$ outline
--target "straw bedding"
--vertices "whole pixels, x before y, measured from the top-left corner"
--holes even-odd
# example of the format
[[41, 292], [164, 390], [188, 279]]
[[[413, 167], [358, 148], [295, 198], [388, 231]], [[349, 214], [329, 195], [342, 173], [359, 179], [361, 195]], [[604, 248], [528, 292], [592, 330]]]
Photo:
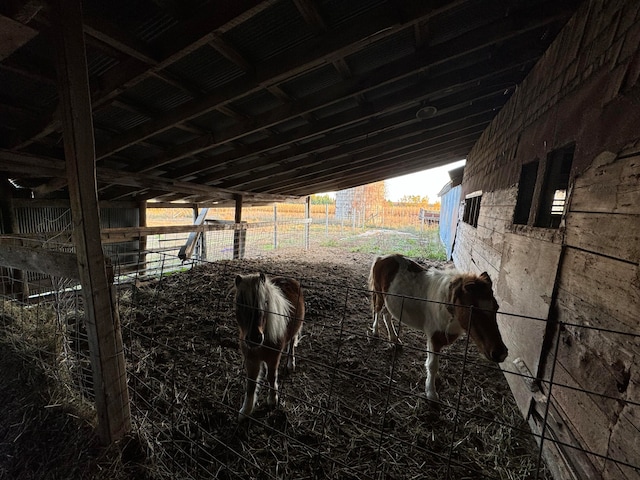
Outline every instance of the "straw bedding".
[[[131, 436], [109, 449], [99, 449], [89, 427], [92, 420], [77, 410], [77, 403], [61, 400], [49, 409], [52, 389], [40, 373], [25, 373], [26, 364], [12, 353], [2, 356], [1, 371], [22, 372], [12, 380], [0, 382], [21, 397], [1, 405], [0, 433], [0, 478], [150, 478], [423, 478], [469, 478], [525, 479], [536, 477], [537, 447], [511, 396], [503, 375], [494, 365], [481, 358], [473, 345], [462, 339], [449, 348], [441, 359], [439, 388], [441, 406], [424, 400], [425, 341], [419, 332], [401, 329], [402, 349], [370, 335], [371, 317], [366, 282], [371, 255], [327, 251], [264, 260], [226, 261], [196, 267], [191, 270], [141, 282], [122, 291], [120, 302], [135, 428]], [[254, 418], [247, 427], [238, 427], [237, 416], [244, 390], [244, 376], [230, 292], [235, 274], [261, 271], [299, 278], [305, 291], [307, 312], [295, 372], [289, 375], [281, 368], [281, 404], [276, 410], [267, 410], [264, 386]], [[543, 466], [537, 478], [551, 478]], [[38, 440], [45, 429], [50, 437], [46, 442]], [[2, 347], [14, 351], [15, 344]]]

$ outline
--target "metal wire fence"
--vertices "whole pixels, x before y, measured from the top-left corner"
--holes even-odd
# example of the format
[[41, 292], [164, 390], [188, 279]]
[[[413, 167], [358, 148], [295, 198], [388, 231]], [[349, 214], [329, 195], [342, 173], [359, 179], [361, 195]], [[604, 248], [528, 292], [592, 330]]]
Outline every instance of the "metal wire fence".
[[[542, 453], [549, 445], [571, 459], [585, 455], [595, 466], [603, 462], [632, 478], [640, 472], [640, 463], [602, 445], [590, 445], [575, 436], [571, 441], [557, 436], [557, 398], [571, 396], [576, 405], [587, 401], [620, 401], [620, 396], [603, 394], [559, 379], [555, 367], [542, 379], [481, 361], [473, 344], [466, 338], [441, 354], [442, 378], [440, 403], [427, 402], [424, 398], [422, 362], [427, 353], [419, 333], [401, 330], [404, 345], [401, 349], [372, 338], [368, 332], [368, 293], [357, 276], [351, 280], [337, 267], [329, 267], [328, 274], [319, 267], [289, 263], [250, 261], [203, 263], [180, 275], [168, 276], [124, 293], [123, 308], [130, 311], [125, 322], [134, 417], [139, 434], [144, 437], [166, 478], [320, 478], [552, 478]], [[236, 423], [245, 380], [229, 290], [236, 273], [254, 272], [257, 268], [272, 274], [291, 273], [302, 282], [308, 307], [303, 340], [298, 350], [300, 370], [282, 379], [280, 409], [259, 409], [247, 430]], [[543, 405], [542, 415], [532, 414], [526, 423], [506, 387], [504, 375], [535, 384], [538, 401]], [[619, 427], [633, 429], [640, 405], [637, 401], [626, 399]], [[600, 335], [612, 337], [625, 336], [638, 343], [638, 333], [597, 330]], [[557, 365], [562, 333], [558, 333], [548, 364]], [[540, 319], [507, 314], [512, 323], [547, 321]], [[585, 326], [561, 324], [558, 332]], [[532, 435], [530, 425], [539, 425]]]
[[[536, 378], [515, 368], [502, 368], [481, 361], [473, 344], [463, 339], [441, 354], [441, 403], [426, 402], [423, 390], [424, 339], [416, 332], [402, 331], [403, 348], [394, 347], [368, 334], [369, 309], [364, 277], [368, 264], [350, 270], [331, 263], [330, 252], [322, 265], [288, 259], [281, 253], [343, 247], [354, 253], [371, 254], [403, 248], [410, 255], [423, 258], [438, 241], [436, 230], [418, 225], [400, 235], [389, 236], [384, 229], [332, 223], [325, 217], [309, 221], [304, 218], [248, 223], [239, 228], [206, 231], [191, 260], [180, 260], [175, 252], [186, 242], [187, 234], [169, 234], [148, 239], [144, 252], [110, 246], [117, 278], [134, 428], [145, 449], [147, 466], [154, 478], [515, 478], [549, 478], [559, 457], [580, 470], [584, 458], [601, 478], [640, 478], [640, 461], [628, 455], [619, 438], [636, 439], [640, 409], [636, 387], [626, 366], [616, 369], [617, 389], [598, 392], [567, 374], [566, 349], [572, 338], [598, 337], [602, 342], [637, 350], [640, 343], [638, 332], [618, 331], [559, 321], [543, 378]], [[248, 429], [238, 427], [237, 412], [242, 400], [244, 377], [230, 292], [235, 274], [260, 270], [270, 274], [287, 274], [300, 280], [305, 290], [308, 311], [299, 352], [299, 371], [281, 378], [281, 406], [275, 410], [258, 409]], [[2, 291], [0, 314], [3, 340], [41, 364], [74, 404], [92, 411], [93, 383], [81, 292], [72, 280], [31, 273], [20, 277], [5, 267], [0, 272]], [[607, 404], [616, 415], [609, 425], [596, 424], [589, 438], [581, 438], [572, 422], [589, 422], [579, 418], [590, 405]], [[522, 418], [504, 378], [527, 382], [536, 405]], [[236, 231], [245, 231], [243, 260], [232, 260]], [[512, 325], [548, 321], [503, 312]], [[47, 241], [47, 247], [69, 252], [70, 244]], [[562, 410], [565, 405], [576, 405], [576, 413]], [[549, 446], [559, 454], [549, 457]]]
[[[559, 411], [559, 405], [589, 405], [609, 402], [619, 406], [616, 428], [627, 432], [633, 442], [640, 406], [637, 397], [620, 393], [634, 388], [623, 374], [617, 392], [594, 391], [568, 378], [560, 361], [567, 335], [581, 337], [596, 335], [613, 344], [639, 344], [638, 332], [611, 331], [570, 323], [560, 323], [548, 361], [547, 377], [535, 379], [514, 369], [503, 369], [479, 360], [474, 345], [463, 339], [441, 355], [443, 378], [441, 389], [442, 403], [435, 405], [423, 400], [423, 360], [427, 353], [418, 333], [402, 331], [403, 349], [393, 348], [369, 336], [368, 294], [360, 277], [350, 279], [336, 267], [328, 271], [288, 262], [250, 260], [182, 263], [182, 271], [173, 270], [173, 257], [165, 255], [154, 267], [155, 275], [142, 271], [121, 278], [120, 300], [134, 428], [144, 444], [155, 478], [410, 478], [416, 475], [443, 478], [552, 478], [541, 447], [552, 446], [570, 459], [580, 454], [599, 466], [602, 478], [636, 478], [640, 473], [639, 460], [625, 456], [624, 449], [610, 448], [611, 433], [605, 430], [590, 443], [579, 437], [557, 434], [571, 430], [571, 425], [561, 426], [572, 413]], [[290, 272], [302, 281], [309, 311], [298, 356], [299, 371], [281, 379], [281, 406], [275, 410], [258, 409], [248, 431], [238, 427], [237, 415], [245, 382], [229, 290], [235, 274], [258, 269], [274, 274]], [[76, 286], [63, 279], [50, 278], [51, 290], [20, 301], [5, 296], [0, 307], [4, 340], [19, 343], [25, 354], [50, 367], [48, 371], [82, 408], [92, 408], [92, 379], [81, 295]], [[511, 398], [503, 376], [521, 378], [535, 386], [533, 395], [543, 408], [531, 413], [526, 424]], [[505, 313], [511, 324], [547, 321]]]

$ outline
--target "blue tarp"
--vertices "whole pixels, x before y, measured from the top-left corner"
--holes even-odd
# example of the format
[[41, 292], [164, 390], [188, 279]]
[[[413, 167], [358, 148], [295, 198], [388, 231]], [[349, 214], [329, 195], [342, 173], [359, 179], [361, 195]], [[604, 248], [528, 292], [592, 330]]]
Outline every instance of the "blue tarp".
[[452, 188], [445, 193], [441, 197], [440, 224], [440, 238], [445, 247], [447, 256], [447, 260], [451, 260], [457, 225], [460, 201], [461, 189], [461, 185]]

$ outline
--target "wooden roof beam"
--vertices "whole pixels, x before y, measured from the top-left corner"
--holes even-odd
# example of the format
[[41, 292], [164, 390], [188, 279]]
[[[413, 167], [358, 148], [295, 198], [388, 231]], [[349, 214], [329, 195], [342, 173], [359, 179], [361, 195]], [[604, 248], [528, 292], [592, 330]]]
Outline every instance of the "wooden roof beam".
[[[401, 25], [389, 18], [389, 10], [386, 6], [377, 10], [366, 19], [359, 19], [358, 24], [349, 26], [338, 32], [328, 32], [324, 41], [313, 40], [309, 45], [305, 44], [298, 47], [297, 52], [288, 52], [276, 59], [271, 60], [258, 68], [255, 75], [250, 75], [218, 90], [212, 95], [189, 102], [164, 116], [134, 129], [100, 149], [99, 157], [103, 158], [134, 143], [168, 129], [177, 123], [197, 117], [222, 105], [226, 105], [243, 97], [254, 93], [270, 84], [277, 84], [310, 68], [321, 65], [336, 58], [340, 58], [363, 48], [369, 44], [371, 35], [377, 34], [376, 38], [388, 36], [419, 21], [429, 18], [464, 2], [464, 0], [457, 0], [444, 7], [435, 10], [425, 5], [420, 12], [420, 17], [412, 19]], [[316, 48], [310, 48], [312, 44]]]
[[322, 181], [326, 176], [334, 174], [345, 175], [355, 169], [366, 167], [371, 167], [376, 163], [376, 159], [388, 165], [391, 160], [403, 158], [408, 155], [419, 155], [426, 157], [453, 150], [468, 151], [475, 143], [482, 132], [481, 130], [473, 130], [463, 135], [448, 135], [435, 144], [429, 141], [422, 141], [418, 138], [412, 142], [398, 142], [390, 143], [384, 146], [337, 158], [318, 161], [322, 168], [306, 174], [307, 169], [294, 168], [290, 167], [266, 179], [257, 181], [250, 181], [238, 184], [245, 190], [275, 192], [282, 188], [296, 188], [297, 185], [305, 187], [310, 182]]
[[307, 24], [313, 27], [318, 32], [322, 32], [327, 30], [326, 24], [314, 0], [293, 0], [296, 7]]
[[[167, 163], [212, 148], [229, 140], [235, 139], [311, 111], [350, 97], [364, 93], [385, 83], [400, 79], [427, 68], [447, 63], [471, 52], [476, 52], [493, 44], [495, 40], [494, 24], [491, 29], [483, 30], [483, 36], [478, 36], [477, 32], [468, 37], [455, 39], [428, 52], [418, 52], [413, 60], [403, 59], [375, 72], [350, 79], [315, 95], [299, 101], [292, 107], [287, 105], [258, 116], [251, 121], [229, 129], [214, 136], [207, 136], [187, 142], [172, 151], [173, 158], [165, 156], [149, 164], [151, 169], [154, 165]], [[484, 71], [486, 76], [491, 76], [492, 69], [502, 68], [491, 60], [474, 68], [468, 67], [463, 73], [469, 78], [482, 78], [474, 70]], [[439, 79], [440, 85], [431, 87], [444, 89], [452, 86], [450, 72]], [[103, 158], [113, 151], [106, 146], [98, 152], [98, 158]], [[529, 23], [529, 28], [539, 28], [538, 22]], [[430, 58], [429, 62], [425, 65], [423, 57]], [[369, 84], [376, 86], [368, 88], [361, 86]], [[501, 33], [500, 38], [506, 37]], [[487, 36], [492, 39], [487, 41]], [[523, 64], [531, 60], [527, 59]], [[341, 96], [339, 92], [344, 92]]]
[[[208, 5], [196, 13], [190, 18], [180, 23], [170, 32], [153, 45], [154, 50], [161, 53], [162, 59], [157, 60], [156, 64], [151, 68], [146, 64], [137, 59], [132, 57], [122, 62], [120, 66], [107, 72], [101, 79], [101, 88], [92, 92], [93, 108], [109, 102], [121, 94], [125, 86], [130, 87], [143, 81], [151, 75], [164, 69], [208, 42], [215, 33], [223, 32], [241, 22], [249, 19], [271, 5], [269, 1], [249, 0], [237, 0], [228, 5], [226, 9], [220, 9], [215, 3]], [[17, 148], [22, 148], [46, 136], [60, 128], [60, 121], [56, 118], [21, 143]]]
[[[97, 167], [97, 182], [107, 183], [133, 187], [154, 189], [169, 192], [179, 192], [189, 195], [205, 195], [213, 198], [232, 199], [238, 194], [251, 196], [253, 192], [246, 192], [213, 187], [201, 184], [168, 180], [155, 176], [134, 173], [102, 167]], [[64, 161], [22, 153], [18, 153], [4, 149], [0, 149], [0, 171], [36, 176], [48, 176], [60, 178], [66, 178], [66, 169]], [[39, 195], [50, 193], [45, 188], [37, 188], [33, 190]]]
[[17, 50], [36, 36], [37, 36], [39, 32], [22, 22], [0, 14], [0, 61], [10, 56], [13, 52]]
[[[161, 118], [140, 126], [134, 129], [100, 149], [98, 157], [103, 158], [138, 141], [172, 127], [177, 123], [193, 118], [216, 108], [221, 104], [225, 105], [241, 97], [258, 91], [259, 87], [268, 83], [277, 83], [316, 65], [342, 57], [363, 48], [365, 44], [352, 36], [361, 34], [361, 30], [352, 26], [340, 35], [333, 31], [323, 44], [322, 51], [311, 58], [306, 45], [300, 47], [302, 60], [294, 65], [290, 59], [296, 56], [288, 52], [283, 61], [271, 60], [264, 70], [258, 69], [255, 79], [248, 78], [223, 89], [208, 97], [190, 102]], [[522, 34], [566, 17], [565, 9], [554, 4], [549, 8], [555, 8], [556, 14], [550, 18], [540, 13], [538, 9], [530, 12], [522, 12], [524, 17], [515, 19], [510, 16], [484, 27], [472, 31], [445, 44], [420, 52], [420, 56], [431, 59], [425, 66], [424, 60], [414, 63], [414, 72], [478, 51], [482, 48], [512, 39]], [[387, 35], [430, 18], [446, 8], [424, 13], [429, 7], [422, 7], [424, 15], [410, 20], [400, 27], [388, 27], [386, 31], [377, 35]], [[375, 23], [376, 16], [372, 15], [371, 20], [376, 27], [376, 33], [382, 27], [379, 20]], [[345, 40], [343, 45], [336, 45], [337, 39], [348, 36], [349, 40]], [[455, 3], [446, 6], [447, 9], [455, 7]]]
[[[388, 158], [380, 158], [378, 162], [371, 160], [358, 166], [348, 167], [339, 167], [325, 177], [319, 177], [309, 182], [308, 180], [298, 187], [306, 192], [318, 193], [325, 191], [334, 191], [384, 180], [393, 176], [393, 170], [389, 169]], [[460, 147], [433, 153], [427, 158], [419, 152], [415, 154], [411, 153], [395, 157], [396, 166], [405, 168], [408, 166], [415, 171], [419, 171], [444, 165], [464, 158], [473, 144], [471, 143]], [[340, 172], [346, 168], [351, 172], [348, 176]], [[289, 192], [296, 187], [286, 187]], [[358, 183], [353, 183], [356, 178]]]
[[[421, 100], [421, 95], [428, 97], [441, 90], [452, 87], [444, 78], [442, 82], [435, 78], [436, 81], [428, 82], [415, 87], [389, 99], [381, 100], [373, 106], [358, 107], [350, 111], [320, 121], [315, 124], [298, 128], [271, 138], [253, 143], [247, 150], [247, 154], [256, 155], [284, 145], [290, 144], [300, 139], [316, 136], [347, 125], [358, 122], [363, 119], [376, 117], [386, 110], [394, 110], [404, 103], [409, 106]], [[227, 159], [236, 161], [244, 157], [241, 151], [232, 151], [188, 166], [173, 173], [177, 178], [202, 172], [206, 166], [223, 164]], [[466, 81], [460, 85], [478, 82], [494, 67], [490, 63], [482, 67], [469, 67], [463, 76], [457, 77]], [[495, 78], [513, 78], [512, 68], [519, 75], [517, 68], [512, 67]], [[195, 142], [187, 142], [171, 152], [175, 154], [185, 148], [190, 151]], [[309, 149], [315, 146], [322, 146], [326, 141], [308, 142], [300, 149]], [[393, 122], [397, 120], [395, 116], [391, 116], [383, 121], [389, 127], [394, 126]], [[441, 99], [436, 104], [442, 109], [451, 106]], [[367, 128], [361, 133], [368, 134], [373, 133]], [[206, 144], [198, 152], [208, 149]], [[159, 161], [153, 161], [151, 165], [159, 165]], [[165, 156], [163, 164], [170, 163]], [[337, 139], [332, 144], [343, 143]], [[455, 92], [456, 99], [459, 94]], [[224, 136], [225, 132], [218, 134]], [[430, 86], [435, 87], [432, 91]], [[476, 74], [480, 75], [474, 78]]]
[[[416, 122], [408, 123], [402, 127], [389, 129], [378, 123], [372, 123], [372, 131], [355, 139], [343, 142], [334, 141], [327, 137], [328, 142], [333, 144], [333, 148], [313, 150], [305, 153], [304, 149], [288, 152], [279, 153], [273, 156], [267, 156], [261, 162], [251, 161], [251, 167], [260, 169], [262, 174], [266, 172], [265, 167], [269, 167], [274, 172], [286, 172], [296, 168], [301, 161], [306, 166], [316, 165], [349, 155], [355, 155], [371, 149], [384, 149], [386, 145], [401, 142], [408, 143], [415, 142], [416, 137], [421, 141], [433, 142], [435, 140], [450, 136], [462, 136], [474, 131], [478, 136], [492, 119], [494, 115], [493, 108], [491, 107], [481, 112], [468, 110], [463, 119], [448, 119], [446, 115], [432, 122]], [[226, 167], [216, 178], [203, 177], [204, 184], [219, 178], [225, 180], [217, 186], [223, 186], [228, 182], [237, 182], [237, 177], [252, 170], [244, 165]]]

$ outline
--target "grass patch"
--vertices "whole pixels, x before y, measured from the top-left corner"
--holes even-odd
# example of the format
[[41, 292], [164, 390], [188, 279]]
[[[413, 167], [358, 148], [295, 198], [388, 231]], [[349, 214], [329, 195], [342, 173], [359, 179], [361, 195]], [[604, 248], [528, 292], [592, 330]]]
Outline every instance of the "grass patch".
[[363, 253], [374, 255], [383, 255], [391, 253], [399, 253], [408, 257], [442, 261], [446, 261], [446, 252], [444, 247], [439, 240], [437, 231], [431, 231], [419, 233], [415, 233], [387, 230], [378, 230], [348, 237], [343, 239], [337, 246], [347, 247], [350, 252]]

